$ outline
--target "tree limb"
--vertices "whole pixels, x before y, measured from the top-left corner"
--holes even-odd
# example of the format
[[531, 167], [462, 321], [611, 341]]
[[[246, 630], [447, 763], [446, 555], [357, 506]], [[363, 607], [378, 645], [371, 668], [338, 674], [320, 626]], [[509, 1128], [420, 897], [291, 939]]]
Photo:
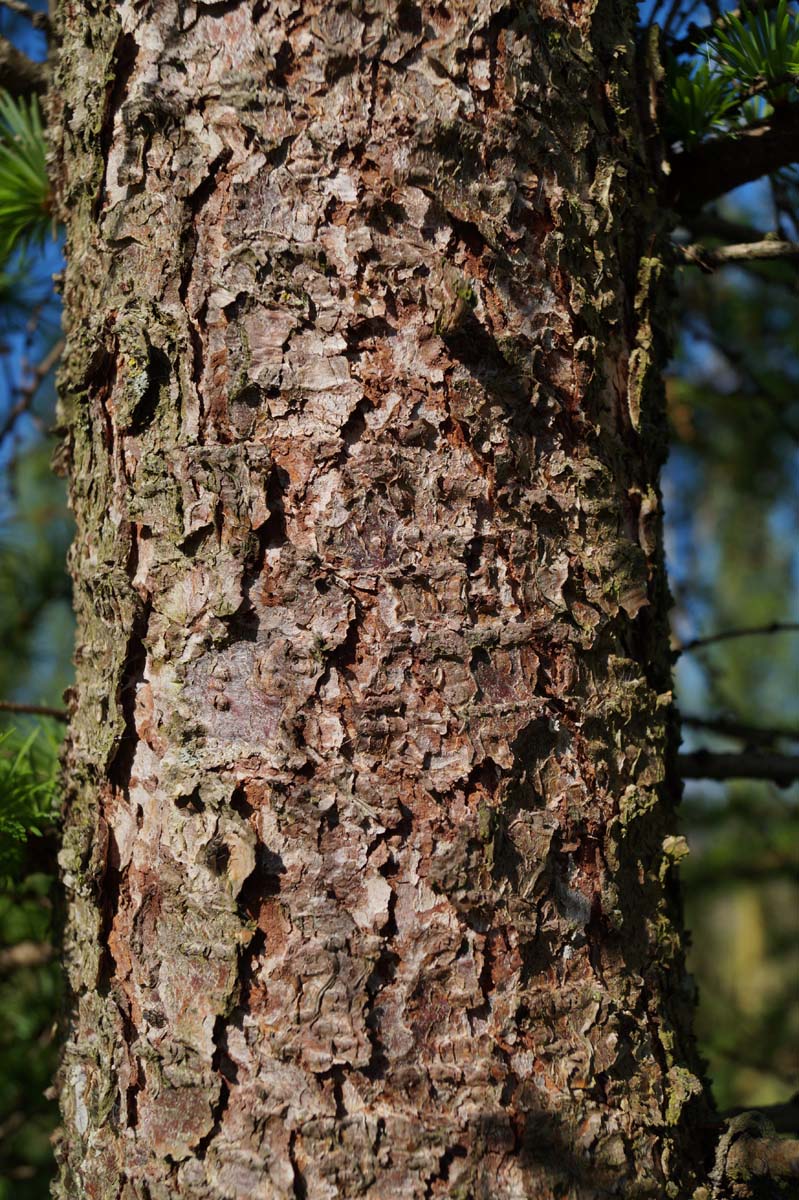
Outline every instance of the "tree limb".
[[682, 779], [708, 779], [722, 781], [733, 779], [756, 779], [772, 781], [783, 788], [799, 779], [799, 757], [774, 753], [748, 752], [733, 753], [715, 752], [702, 749], [698, 751], [678, 754], [678, 769]]
[[776, 111], [771, 117], [729, 134], [714, 138], [675, 155], [671, 164], [671, 174], [667, 183], [668, 199], [679, 211], [693, 212], [712, 200], [741, 185], [752, 181], [799, 160], [799, 104], [794, 103]]
[[739, 1138], [731, 1148], [727, 1161], [727, 1175], [733, 1178], [745, 1179], [763, 1177], [778, 1180], [799, 1179], [799, 1140], [771, 1137]]
[[727, 1130], [718, 1143], [715, 1167], [710, 1177], [718, 1190], [727, 1180], [739, 1184], [748, 1184], [751, 1180], [765, 1177], [776, 1180], [799, 1179], [799, 1140], [778, 1138], [770, 1121], [758, 1111], [747, 1111], [727, 1121]]
[[47, 71], [46, 64], [34, 61], [21, 52], [6, 38], [0, 37], [0, 87], [4, 88], [14, 96], [27, 95], [33, 92], [41, 94], [45, 91], [47, 84]]
[[[757, 1110], [770, 1121], [777, 1133], [799, 1133], [799, 1091], [790, 1100], [772, 1105], [762, 1106]], [[725, 1118], [733, 1118], [751, 1110], [740, 1107], [729, 1110], [724, 1114]]]
[[54, 707], [13, 702], [0, 700], [0, 712], [4, 712], [31, 715], [47, 716], [65, 723], [68, 721], [68, 714], [66, 710]]
[[686, 224], [690, 229], [693, 235], [703, 235], [720, 238], [728, 242], [738, 242], [759, 241], [767, 239], [770, 231], [755, 228], [744, 222], [730, 219], [713, 210], [705, 210], [689, 215], [686, 219]]
[[788, 260], [799, 259], [799, 242], [785, 241], [767, 238], [760, 241], [738, 243], [719, 247], [710, 247], [697, 243], [678, 247], [687, 265], [694, 265], [709, 273], [717, 267], [736, 262], [773, 260], [777, 259]]
[[799, 738], [799, 730], [791, 730], [787, 728], [763, 728], [753, 726], [723, 717], [705, 717], [689, 714], [681, 714], [681, 723], [687, 727], [706, 729], [721, 736], [740, 739], [752, 744], [768, 744], [782, 738], [788, 739]]
[[42, 382], [57, 363], [63, 351], [64, 345], [64, 338], [59, 338], [54, 344], [39, 364], [32, 370], [30, 379], [18, 388], [19, 398], [8, 414], [0, 429], [0, 445], [12, 433], [17, 421], [30, 407], [37, 391]]
[[671, 652], [674, 659], [685, 653], [722, 641], [741, 637], [765, 635], [783, 632], [792, 632], [799, 631], [799, 622], [773, 622], [760, 626], [732, 629], [693, 639], [679, 646]]

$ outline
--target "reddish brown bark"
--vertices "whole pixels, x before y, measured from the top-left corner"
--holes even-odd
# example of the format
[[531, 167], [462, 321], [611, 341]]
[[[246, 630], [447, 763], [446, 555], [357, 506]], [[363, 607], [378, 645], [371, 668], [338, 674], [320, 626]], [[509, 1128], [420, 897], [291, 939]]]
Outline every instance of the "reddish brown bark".
[[67, 951], [74, 1006], [62, 1072], [61, 1197], [332, 1198], [687, 1196], [705, 1168], [695, 1132], [705, 1104], [689, 1033], [690, 1001], [674, 887], [671, 697], [657, 475], [663, 452], [657, 301], [662, 285], [654, 169], [639, 108], [647, 89], [632, 47], [633, 6], [617, 3], [303, 3], [126, 3], [62, 7], [53, 116], [64, 132], [56, 153], [69, 240], [67, 356], [61, 386], [77, 533], [72, 560], [79, 614], [78, 675], [68, 761], [70, 803], [62, 866], [71, 905]]

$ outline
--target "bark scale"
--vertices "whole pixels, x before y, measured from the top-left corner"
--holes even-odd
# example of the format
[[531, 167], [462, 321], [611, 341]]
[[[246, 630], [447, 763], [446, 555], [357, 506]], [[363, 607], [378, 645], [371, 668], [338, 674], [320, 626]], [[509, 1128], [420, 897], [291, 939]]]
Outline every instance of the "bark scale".
[[62, 870], [71, 906], [65, 944], [74, 1005], [60, 1079], [64, 1123], [56, 1196], [110, 1200], [512, 1198], [689, 1196], [706, 1169], [697, 1132], [706, 1104], [690, 1034], [691, 987], [684, 973], [677, 891], [670, 675], [657, 474], [664, 450], [658, 305], [664, 282], [646, 82], [633, 50], [633, 4], [385, 1], [62, 2], [52, 107], [55, 173], [69, 238], [61, 402], [77, 534], [71, 560], [79, 622]]

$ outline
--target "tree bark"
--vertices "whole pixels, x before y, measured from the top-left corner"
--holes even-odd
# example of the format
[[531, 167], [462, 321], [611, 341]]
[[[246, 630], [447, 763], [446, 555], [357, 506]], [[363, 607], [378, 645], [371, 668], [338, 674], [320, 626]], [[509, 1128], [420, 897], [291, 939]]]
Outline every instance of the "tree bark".
[[688, 1197], [709, 1169], [700, 1134], [708, 1106], [689, 1029], [693, 992], [684, 968], [673, 834], [677, 779], [658, 477], [665, 445], [661, 368], [666, 284], [649, 77], [634, 53], [632, 3], [389, 0], [63, 3], [51, 107], [55, 172], [68, 236], [61, 408], [77, 533], [71, 559], [79, 615], [62, 870], [69, 901], [66, 953], [73, 1004], [61, 1075], [61, 1199], [516, 1198]]

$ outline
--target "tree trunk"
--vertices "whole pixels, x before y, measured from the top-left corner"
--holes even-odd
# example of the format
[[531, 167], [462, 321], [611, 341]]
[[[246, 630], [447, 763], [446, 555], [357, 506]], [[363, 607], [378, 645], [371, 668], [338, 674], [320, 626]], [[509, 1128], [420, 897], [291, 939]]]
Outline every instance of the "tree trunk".
[[62, 870], [70, 905], [65, 947], [73, 1004], [60, 1081], [63, 1116], [57, 1196], [98, 1200], [412, 1198], [688, 1197], [706, 1171], [700, 1134], [707, 1104], [690, 1035], [691, 987], [684, 971], [676, 880], [674, 738], [657, 473], [664, 451], [661, 221], [649, 78], [634, 49], [632, 3], [371, 0], [61, 3], [52, 106], [55, 172], [69, 240], [64, 292], [68, 343], [60, 390], [77, 533], [71, 559], [79, 621]]

